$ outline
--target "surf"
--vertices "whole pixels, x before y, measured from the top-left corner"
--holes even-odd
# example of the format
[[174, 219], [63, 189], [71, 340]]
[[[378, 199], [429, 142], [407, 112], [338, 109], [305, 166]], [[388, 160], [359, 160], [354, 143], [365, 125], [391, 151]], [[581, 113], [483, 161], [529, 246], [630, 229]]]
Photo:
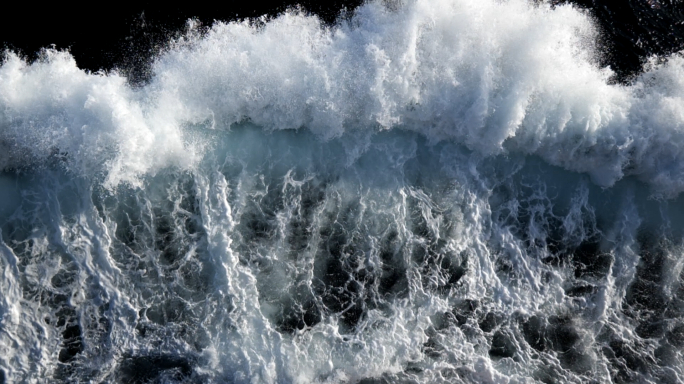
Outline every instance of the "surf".
[[218, 23], [203, 31], [192, 24], [153, 61], [150, 82], [134, 87], [117, 71], [92, 73], [79, 69], [70, 53], [46, 49], [41, 60], [30, 63], [8, 51], [0, 68], [0, 222], [1, 236], [0, 367], [7, 382], [294, 382], [492, 382], [681, 381], [681, 303], [682, 169], [684, 62], [679, 54], [653, 59], [629, 85], [613, 84], [611, 68], [599, 68], [598, 33], [589, 15], [571, 6], [521, 1], [419, 0], [394, 3], [368, 2], [332, 26], [296, 10], [268, 19]]

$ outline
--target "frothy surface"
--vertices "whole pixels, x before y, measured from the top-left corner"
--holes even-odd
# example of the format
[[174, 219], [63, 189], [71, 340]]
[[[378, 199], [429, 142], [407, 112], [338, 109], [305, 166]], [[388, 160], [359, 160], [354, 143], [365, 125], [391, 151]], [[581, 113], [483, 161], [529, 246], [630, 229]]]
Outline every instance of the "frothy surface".
[[682, 284], [680, 196], [683, 188], [684, 59], [675, 54], [663, 64], [652, 64], [629, 86], [608, 84], [612, 71], [596, 67], [595, 29], [586, 15], [569, 6], [531, 5], [523, 1], [415, 0], [388, 8], [375, 1], [358, 8], [353, 19], [325, 28], [316, 18], [291, 12], [262, 23], [216, 23], [205, 35], [191, 31], [154, 62], [151, 83], [134, 89], [117, 73], [91, 74], [79, 70], [69, 53], [47, 51], [44, 60], [29, 65], [9, 52], [0, 69], [0, 194], [1, 250], [0, 365], [8, 382], [74, 381], [113, 382], [492, 382], [682, 381]]

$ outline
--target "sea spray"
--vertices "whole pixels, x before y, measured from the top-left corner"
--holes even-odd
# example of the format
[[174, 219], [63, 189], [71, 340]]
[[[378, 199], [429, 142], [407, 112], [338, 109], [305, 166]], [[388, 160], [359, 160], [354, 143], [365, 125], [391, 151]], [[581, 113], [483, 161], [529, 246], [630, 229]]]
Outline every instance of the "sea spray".
[[30, 65], [9, 52], [0, 68], [1, 234], [0, 367], [7, 382], [404, 382], [679, 382], [684, 374], [679, 350], [684, 343], [682, 264], [682, 139], [683, 59], [677, 54], [649, 67], [630, 85], [610, 85], [611, 70], [596, 66], [595, 30], [588, 16], [572, 7], [512, 1], [416, 0], [390, 7], [371, 1], [334, 26], [323, 26], [317, 18], [292, 11], [262, 23], [216, 23], [207, 31], [177, 39], [154, 61], [151, 82], [133, 89], [116, 73], [85, 73], [68, 53], [47, 50], [43, 59]]

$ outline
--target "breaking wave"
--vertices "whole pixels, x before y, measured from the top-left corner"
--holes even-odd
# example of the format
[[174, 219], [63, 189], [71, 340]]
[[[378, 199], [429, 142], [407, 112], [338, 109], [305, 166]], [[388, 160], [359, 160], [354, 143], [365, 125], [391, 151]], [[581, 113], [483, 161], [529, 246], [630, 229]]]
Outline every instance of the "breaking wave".
[[684, 57], [654, 58], [630, 85], [611, 84], [612, 70], [597, 66], [596, 31], [589, 16], [575, 8], [516, 0], [412, 0], [395, 3], [369, 2], [333, 26], [325, 26], [315, 17], [292, 11], [275, 18], [216, 24], [204, 32], [193, 26], [154, 61], [150, 83], [134, 88], [118, 73], [88, 73], [79, 69], [70, 53], [46, 49], [42, 59], [31, 64], [9, 51], [0, 67], [0, 293], [0, 382], [231, 382], [274, 383], [344, 382], [505, 383], [532, 382], [680, 382], [684, 380], [684, 281], [682, 277], [684, 158]]

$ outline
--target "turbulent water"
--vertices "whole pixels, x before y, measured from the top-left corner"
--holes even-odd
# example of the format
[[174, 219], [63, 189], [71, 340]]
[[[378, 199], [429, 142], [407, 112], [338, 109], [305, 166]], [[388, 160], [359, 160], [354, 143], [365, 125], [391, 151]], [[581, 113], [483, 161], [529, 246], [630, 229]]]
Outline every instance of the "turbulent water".
[[324, 26], [316, 17], [290, 12], [275, 18], [215, 25], [206, 32], [192, 27], [153, 62], [150, 83], [135, 87], [117, 73], [88, 73], [79, 69], [69, 53], [47, 50], [40, 61], [29, 64], [9, 51], [0, 67], [0, 383], [87, 382], [122, 383], [675, 383], [684, 382], [684, 58], [678, 54], [652, 59], [629, 85], [612, 84], [610, 68], [598, 68], [597, 31], [589, 15], [573, 7], [518, 0], [408, 0], [402, 3], [369, 2], [333, 26]]

